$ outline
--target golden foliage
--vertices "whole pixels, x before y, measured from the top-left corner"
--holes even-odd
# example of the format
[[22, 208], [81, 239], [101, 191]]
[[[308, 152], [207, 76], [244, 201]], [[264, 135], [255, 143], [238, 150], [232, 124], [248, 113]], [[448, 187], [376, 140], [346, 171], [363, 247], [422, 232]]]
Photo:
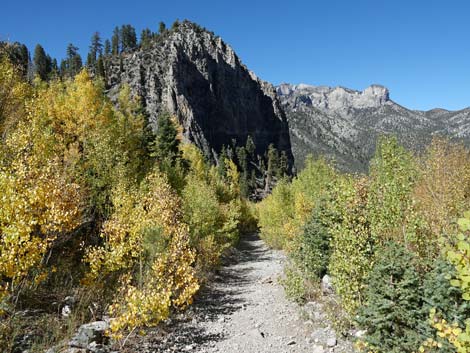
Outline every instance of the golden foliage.
[[[138, 326], [156, 324], [168, 315], [170, 306], [181, 307], [191, 303], [192, 297], [199, 287], [192, 265], [196, 257], [189, 245], [188, 227], [182, 222], [181, 201], [163, 176], [158, 172], [153, 172], [145, 178], [138, 191], [120, 184], [113, 192], [114, 211], [110, 219], [104, 223], [102, 232], [103, 246], [89, 249], [86, 260], [90, 265], [90, 272], [86, 282], [100, 281], [108, 275], [114, 273], [121, 274], [120, 290], [110, 310], [116, 317], [112, 325], [112, 330], [118, 337], [123, 329], [132, 329]], [[149, 244], [147, 237], [156, 234], [155, 244]]]
[[410, 231], [416, 231], [414, 242], [415, 250], [422, 258], [432, 259], [439, 255], [442, 244], [440, 238], [451, 234], [457, 231], [454, 220], [469, 207], [470, 185], [470, 157], [468, 151], [461, 145], [455, 145], [440, 139], [435, 138], [429, 147], [420, 166], [419, 177], [413, 192], [414, 207], [412, 213], [408, 216]]
[[25, 113], [24, 107], [26, 99], [30, 96], [31, 90], [28, 84], [24, 82], [19, 72], [4, 56], [0, 56], [0, 139], [4, 139], [7, 133], [13, 129], [14, 129], [18, 121], [24, 117]]

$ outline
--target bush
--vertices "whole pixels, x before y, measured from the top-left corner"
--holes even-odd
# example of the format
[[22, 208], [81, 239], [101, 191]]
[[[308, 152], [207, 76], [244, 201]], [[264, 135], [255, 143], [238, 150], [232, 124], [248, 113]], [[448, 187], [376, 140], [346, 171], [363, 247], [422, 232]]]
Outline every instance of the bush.
[[423, 325], [425, 321], [422, 310], [422, 287], [419, 273], [415, 269], [416, 264], [413, 255], [401, 245], [396, 243], [387, 243], [377, 253], [376, 261], [368, 278], [368, 287], [365, 293], [365, 299], [363, 307], [358, 311], [358, 321], [361, 327], [368, 331], [363, 339], [366, 351], [382, 352], [386, 353], [415, 352], [425, 340], [423, 333]]
[[382, 137], [378, 143], [376, 154], [370, 163], [370, 174], [369, 197], [367, 205], [368, 212], [367, 217], [370, 224], [370, 232], [377, 243], [384, 243], [391, 240], [406, 243], [406, 232], [403, 232], [405, 217], [412, 204], [411, 192], [417, 176], [416, 168], [414, 164], [412, 154], [399, 145], [396, 138], [392, 137]]
[[[423, 284], [423, 295], [424, 299], [423, 308], [423, 314], [426, 318], [432, 311], [435, 319], [445, 320], [446, 322], [455, 323], [461, 327], [465, 327], [465, 320], [470, 317], [470, 302], [462, 300], [462, 292], [460, 288], [451, 285], [450, 280], [456, 276], [455, 268], [448, 262], [443, 259], [439, 258], [434, 263], [431, 270], [425, 276]], [[430, 325], [427, 325], [426, 336], [439, 345], [439, 352], [448, 353], [455, 352], [455, 348], [446, 340], [439, 336], [438, 331]]]
[[294, 201], [290, 186], [286, 180], [281, 180], [272, 191], [272, 194], [262, 201], [258, 206], [260, 233], [261, 238], [271, 247], [281, 249], [285, 246], [288, 240], [292, 238], [292, 235], [289, 230], [291, 229], [290, 224], [293, 218], [293, 207]]
[[294, 266], [287, 265], [284, 270], [285, 278], [280, 282], [283, 284], [285, 291], [287, 297], [294, 301], [298, 303], [303, 303], [306, 298], [306, 290], [304, 277], [298, 271]]
[[310, 219], [303, 228], [303, 232], [297, 239], [298, 243], [292, 255], [296, 265], [302, 272], [306, 278], [312, 281], [317, 281], [326, 274], [330, 258], [330, 254], [331, 228], [339, 219], [332, 210], [327, 200], [323, 199], [318, 201], [317, 205], [313, 211]]
[[408, 228], [410, 233], [416, 233], [409, 237], [413, 245], [413, 249], [424, 261], [431, 261], [440, 256], [442, 245], [441, 239], [457, 232], [455, 220], [469, 207], [470, 175], [470, 158], [469, 153], [464, 146], [452, 144], [441, 139], [435, 138], [427, 150], [422, 161], [419, 166], [419, 176], [413, 191], [414, 209], [414, 219], [419, 221], [416, 225], [410, 224]]
[[286, 179], [281, 179], [268, 197], [259, 204], [258, 208], [261, 237], [266, 241], [269, 246], [276, 248], [282, 248], [288, 251], [292, 250], [293, 240], [303, 232], [303, 227], [311, 215], [313, 209], [327, 189], [329, 184], [336, 178], [336, 172], [324, 159], [314, 160], [311, 157], [306, 160], [306, 166], [289, 185]]
[[[439, 313], [435, 308], [431, 309], [430, 318], [430, 323], [437, 332], [438, 336], [444, 339], [459, 353], [466, 353], [470, 351], [470, 319], [467, 315], [463, 324], [459, 318], [461, 312], [466, 312], [470, 301], [470, 242], [469, 238], [470, 224], [470, 212], [466, 212], [463, 218], [459, 219], [458, 223], [461, 231], [457, 236], [455, 243], [448, 246], [446, 252], [447, 259], [455, 267], [455, 272], [450, 282], [450, 284], [458, 289], [462, 294], [462, 298], [465, 304], [459, 307], [458, 314], [452, 323], [443, 318], [447, 313]], [[432, 346], [436, 346], [436, 342], [427, 342]]]
[[[196, 256], [190, 247], [187, 226], [183, 223], [181, 209], [181, 200], [171, 188], [166, 178], [157, 171], [148, 175], [142, 182], [137, 190], [131, 186], [119, 185], [113, 193], [114, 213], [103, 225], [101, 236], [105, 241], [103, 245], [88, 250], [86, 259], [90, 266], [87, 282], [98, 287], [104, 283], [111, 283], [109, 279], [118, 278], [117, 289], [110, 311], [114, 319], [111, 324], [111, 329], [116, 338], [121, 338], [123, 330], [131, 330], [140, 326], [152, 326], [167, 318], [171, 307], [181, 308], [191, 303], [193, 296], [199, 287], [193, 266]], [[149, 247], [148, 236], [162, 246]]]
[[340, 216], [340, 221], [331, 228], [331, 247], [332, 251], [328, 268], [333, 280], [334, 287], [341, 300], [344, 310], [351, 315], [355, 315], [357, 309], [363, 302], [363, 294], [366, 287], [366, 280], [373, 262], [373, 255], [374, 243], [370, 232], [366, 209], [367, 203], [367, 183], [365, 179], [354, 180], [346, 178], [336, 185], [337, 198], [334, 205], [335, 210]]

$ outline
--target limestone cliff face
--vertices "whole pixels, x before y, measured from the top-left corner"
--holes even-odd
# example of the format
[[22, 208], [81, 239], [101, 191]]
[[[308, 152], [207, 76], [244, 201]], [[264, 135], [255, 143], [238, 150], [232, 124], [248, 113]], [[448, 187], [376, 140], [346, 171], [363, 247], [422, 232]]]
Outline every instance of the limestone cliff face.
[[115, 96], [122, 84], [129, 84], [133, 93], [141, 96], [151, 124], [155, 127], [159, 114], [166, 111], [176, 115], [184, 129], [184, 137], [198, 145], [206, 155], [216, 159], [222, 145], [229, 145], [234, 138], [239, 145], [244, 145], [249, 134], [253, 138], [259, 154], [263, 154], [271, 142], [279, 149], [286, 151], [292, 163], [292, 155], [287, 121], [273, 86], [259, 79], [242, 64], [232, 48], [222, 41], [222, 39], [192, 23], [185, 21], [177, 29], [173, 29], [158, 38], [151, 48], [121, 55], [110, 59], [107, 65], [107, 83], [111, 97]]
[[367, 171], [368, 163], [374, 152], [378, 135], [395, 134], [402, 145], [412, 150], [421, 151], [429, 144], [433, 136], [439, 135], [470, 145], [470, 108], [453, 112], [441, 109], [436, 109], [426, 112], [407, 109], [390, 99], [388, 89], [379, 85], [373, 85], [362, 91], [339, 87], [281, 84], [276, 89], [289, 121], [293, 153], [297, 164], [300, 166], [308, 153], [321, 154], [336, 160], [340, 168], [350, 171]]

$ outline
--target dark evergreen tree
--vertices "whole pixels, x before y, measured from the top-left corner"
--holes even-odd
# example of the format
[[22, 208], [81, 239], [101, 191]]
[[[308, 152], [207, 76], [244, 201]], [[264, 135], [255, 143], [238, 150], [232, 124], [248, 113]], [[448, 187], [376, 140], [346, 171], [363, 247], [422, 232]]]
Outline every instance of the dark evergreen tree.
[[135, 50], [137, 47], [137, 38], [136, 34], [135, 29], [133, 26], [129, 25], [123, 25], [121, 29], [121, 48], [122, 52], [127, 52]]
[[320, 199], [316, 205], [309, 220], [303, 227], [303, 231], [298, 239], [299, 245], [293, 255], [293, 257], [299, 269], [301, 269], [305, 277], [316, 283], [326, 274], [329, 262], [331, 250], [330, 245], [331, 235], [330, 233], [331, 225], [340, 222], [339, 216], [332, 211], [328, 206], [328, 199]]
[[241, 171], [240, 180], [240, 189], [243, 196], [248, 197], [250, 192], [249, 187], [249, 183], [248, 176], [249, 178], [248, 167], [248, 163], [247, 154], [245, 149], [242, 145], [242, 147], [237, 147], [236, 151], [237, 153], [237, 158], [239, 167]]
[[[453, 265], [442, 259], [437, 259], [433, 264], [431, 270], [425, 275], [423, 285], [423, 294], [424, 298], [423, 311], [423, 317], [427, 317], [431, 309], [435, 309], [437, 317], [445, 320], [450, 323], [458, 323], [460, 327], [465, 327], [465, 322], [470, 316], [470, 302], [462, 299], [462, 292], [460, 288], [451, 285], [450, 280], [456, 277], [456, 270]], [[431, 337], [441, 345], [439, 349], [439, 353], [451, 353], [455, 352], [455, 348], [445, 339], [439, 337], [436, 330], [429, 325], [423, 324], [426, 333], [426, 337]]]
[[103, 51], [103, 46], [99, 32], [95, 32], [92, 37], [91, 39], [91, 43], [89, 48], [89, 52], [87, 58], [87, 66], [91, 68], [95, 68], [98, 58], [98, 57], [102, 55]]
[[96, 66], [96, 72], [97, 76], [98, 76], [104, 79], [106, 78], [105, 74], [105, 70], [103, 57], [101, 54], [98, 58]]
[[92, 54], [89, 52], [87, 55], [86, 66], [89, 68], [94, 68], [95, 64]]
[[110, 39], [106, 39], [105, 41], [104, 48], [104, 54], [105, 56], [109, 56], [111, 53], [111, 44], [109, 40]]
[[256, 175], [256, 171], [255, 169], [251, 169], [249, 183], [250, 190], [254, 191], [256, 189], [257, 185]]
[[423, 301], [421, 279], [416, 267], [415, 257], [403, 245], [390, 242], [376, 252], [377, 258], [369, 276], [364, 305], [359, 311], [357, 321], [367, 332], [363, 338], [368, 345], [368, 350], [380, 353], [406, 353], [417, 352], [420, 346], [426, 339], [423, 333], [423, 324], [427, 325], [428, 314], [423, 315], [422, 308]]
[[11, 43], [3, 41], [0, 41], [0, 56], [6, 55], [10, 61], [12, 63], [18, 68], [21, 73], [25, 78], [28, 76], [28, 72], [30, 67], [30, 58], [28, 48], [23, 44], [17, 42]]
[[282, 151], [279, 160], [279, 164], [278, 177], [281, 178], [287, 175], [288, 173], [289, 166], [288, 165], [288, 160], [287, 153], [284, 151]]
[[57, 59], [53, 58], [51, 64], [51, 75], [50, 73], [51, 78], [55, 78], [59, 77], [60, 72], [59, 71], [58, 62], [57, 64]]
[[237, 156], [238, 163], [241, 170], [242, 171], [247, 171], [248, 169], [248, 163], [246, 149], [242, 146], [243, 147], [238, 147], [236, 148]]
[[66, 77], [68, 74], [67, 65], [67, 61], [64, 59], [62, 59], [60, 63], [59, 69], [59, 73], [60, 77]]
[[140, 40], [140, 47], [144, 49], [148, 49], [151, 45], [153, 37], [153, 34], [151, 30], [147, 28], [142, 30]]
[[252, 138], [251, 135], [248, 135], [247, 140], [245, 146], [246, 152], [248, 153], [248, 157], [252, 158], [252, 160], [255, 156], [256, 147]]
[[233, 160], [234, 160], [234, 154], [233, 150], [231, 146], [227, 146], [226, 149], [226, 154], [228, 159]]
[[227, 152], [225, 146], [222, 146], [222, 148], [218, 158], [218, 162], [217, 167], [219, 175], [224, 176], [225, 176], [226, 169], [226, 165], [225, 160], [228, 159]]
[[82, 67], [82, 60], [80, 55], [78, 52], [78, 48], [71, 43], [67, 47], [66, 55], [66, 59], [61, 63], [61, 76], [66, 77], [74, 77], [78, 73], [79, 73]]
[[179, 141], [177, 137], [178, 133], [177, 128], [172, 120], [170, 114], [164, 113], [158, 117], [157, 124], [157, 130], [155, 138], [153, 142], [149, 148], [152, 157], [154, 157], [158, 160], [162, 161], [166, 159], [170, 159], [173, 162], [180, 158]]
[[272, 187], [274, 182], [274, 177], [279, 175], [279, 155], [277, 150], [272, 143], [268, 147], [267, 155], [267, 159], [266, 182], [266, 189], [268, 189]]
[[111, 46], [112, 53], [113, 55], [117, 55], [121, 53], [121, 32], [119, 28], [118, 27], [114, 27], [116, 28], [114, 29], [111, 41]]
[[39, 76], [40, 80], [46, 81], [49, 77], [51, 69], [51, 59], [47, 56], [45, 51], [41, 45], [37, 44], [34, 51], [33, 63], [34, 65], [34, 74]]
[[165, 23], [161, 21], [159, 24], [159, 33], [160, 35], [165, 33], [166, 31], [166, 27]]
[[180, 24], [179, 20], [177, 18], [173, 23], [171, 29], [174, 30], [178, 29], [178, 28]]

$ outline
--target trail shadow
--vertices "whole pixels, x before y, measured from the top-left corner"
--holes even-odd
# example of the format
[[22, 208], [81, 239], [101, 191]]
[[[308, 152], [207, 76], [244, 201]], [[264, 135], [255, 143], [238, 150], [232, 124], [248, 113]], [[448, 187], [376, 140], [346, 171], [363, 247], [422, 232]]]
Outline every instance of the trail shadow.
[[143, 339], [131, 345], [140, 352], [146, 352], [148, 347], [148, 352], [184, 351], [188, 345], [196, 345], [192, 348], [197, 350], [219, 341], [224, 340], [227, 335], [226, 331], [215, 333], [206, 331], [201, 324], [207, 322], [221, 320], [225, 317], [245, 308], [247, 304], [243, 297], [243, 293], [247, 292], [249, 285], [258, 280], [251, 275], [255, 268], [251, 263], [263, 262], [272, 260], [268, 249], [260, 240], [258, 234], [251, 234], [243, 237], [237, 247], [224, 257], [223, 264], [215, 273], [209, 284], [200, 290], [193, 305], [183, 314], [170, 320]]

